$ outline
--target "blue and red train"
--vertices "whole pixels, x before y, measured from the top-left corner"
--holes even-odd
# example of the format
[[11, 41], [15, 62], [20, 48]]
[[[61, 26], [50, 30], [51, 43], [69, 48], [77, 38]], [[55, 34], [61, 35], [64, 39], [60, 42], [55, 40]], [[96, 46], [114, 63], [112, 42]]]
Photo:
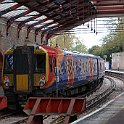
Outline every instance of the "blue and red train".
[[75, 96], [76, 94], [85, 93], [91, 90], [91, 89], [95, 89], [103, 80], [104, 76], [104, 61], [102, 58], [92, 55], [75, 52], [68, 51], [57, 49], [59, 48], [52, 48], [48, 46], [40, 45], [42, 46], [36, 45], [26, 45], [24, 46], [17, 46], [6, 51], [5, 55], [4, 56], [3, 77], [3, 84], [5, 95], [7, 96], [9, 104], [19, 101], [19, 104], [23, 104], [23, 102], [27, 100], [29, 96], [56, 96], [56, 94], [59, 96], [69, 97], [70, 96]]

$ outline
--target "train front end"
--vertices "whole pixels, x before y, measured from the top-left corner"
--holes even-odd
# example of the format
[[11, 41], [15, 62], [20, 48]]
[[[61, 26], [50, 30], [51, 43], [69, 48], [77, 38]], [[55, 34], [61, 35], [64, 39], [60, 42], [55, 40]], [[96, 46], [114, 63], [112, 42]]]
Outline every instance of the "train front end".
[[23, 105], [27, 101], [28, 97], [32, 96], [33, 91], [38, 88], [43, 87], [45, 84], [47, 79], [46, 74], [46, 54], [44, 50], [40, 49], [38, 48], [40, 47], [28, 46], [17, 46], [16, 48], [8, 50], [5, 54], [4, 58], [3, 77], [3, 85], [5, 94], [7, 97], [8, 101], [8, 105], [15, 105], [15, 103], [20, 102], [17, 104]]

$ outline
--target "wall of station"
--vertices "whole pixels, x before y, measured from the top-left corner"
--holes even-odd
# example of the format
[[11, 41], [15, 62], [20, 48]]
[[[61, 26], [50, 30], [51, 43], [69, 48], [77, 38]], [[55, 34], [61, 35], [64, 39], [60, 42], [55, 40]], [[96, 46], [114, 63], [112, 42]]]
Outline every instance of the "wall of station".
[[112, 69], [119, 70], [124, 70], [124, 61], [123, 63], [124, 59], [124, 52], [120, 52], [118, 53], [112, 53]]
[[[19, 38], [16, 36], [18, 36], [17, 33], [17, 25], [13, 24], [12, 25], [9, 29], [8, 34], [8, 36], [6, 36], [6, 28], [7, 28], [6, 24], [6, 20], [2, 19], [0, 19], [0, 51], [4, 52], [6, 50], [10, 48], [14, 45], [20, 44], [24, 44], [24, 42], [26, 38], [27, 32], [26, 28], [23, 27], [21, 31], [20, 32]], [[29, 40], [31, 43], [35, 43], [35, 36], [33, 31], [31, 31], [29, 35]], [[39, 35], [37, 37], [37, 43], [41, 43], [40, 32]]]

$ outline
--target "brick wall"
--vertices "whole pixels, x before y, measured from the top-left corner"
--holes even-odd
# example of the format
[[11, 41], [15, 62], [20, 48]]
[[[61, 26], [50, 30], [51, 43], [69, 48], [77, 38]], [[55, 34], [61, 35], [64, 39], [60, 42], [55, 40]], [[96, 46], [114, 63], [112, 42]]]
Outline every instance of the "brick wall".
[[[0, 30], [2, 37], [0, 35], [0, 50], [2, 51], [6, 50], [14, 45], [19, 44], [23, 44], [25, 40], [27, 32], [26, 28], [22, 28], [22, 30], [20, 32], [20, 36], [18, 40], [17, 35], [17, 25], [13, 24], [9, 29], [8, 36], [6, 36], [6, 26], [7, 28], [6, 24], [6, 20], [2, 19], [0, 19]], [[35, 43], [35, 36], [33, 31], [31, 31], [29, 35], [29, 41], [32, 41], [30, 42]], [[40, 43], [41, 42], [40, 33], [39, 34], [37, 37], [37, 43]]]

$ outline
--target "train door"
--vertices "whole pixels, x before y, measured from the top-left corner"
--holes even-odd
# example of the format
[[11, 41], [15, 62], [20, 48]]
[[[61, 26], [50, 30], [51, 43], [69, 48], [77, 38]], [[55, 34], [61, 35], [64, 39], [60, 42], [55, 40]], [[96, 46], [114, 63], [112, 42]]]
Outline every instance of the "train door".
[[68, 87], [71, 87], [72, 86], [74, 81], [74, 77], [73, 64], [73, 56], [71, 55], [67, 55], [67, 67], [68, 81]]
[[50, 73], [49, 74], [50, 78], [52, 78], [56, 75], [54, 75], [56, 64], [56, 58], [52, 55], [50, 56], [49, 57], [49, 68], [50, 72], [49, 70]]
[[13, 65], [14, 71], [14, 88], [16, 92], [30, 92], [32, 91], [33, 77], [33, 56], [34, 48], [32, 47], [18, 47], [14, 50], [13, 54], [14, 66]]
[[99, 60], [97, 58], [97, 78], [99, 78]]

